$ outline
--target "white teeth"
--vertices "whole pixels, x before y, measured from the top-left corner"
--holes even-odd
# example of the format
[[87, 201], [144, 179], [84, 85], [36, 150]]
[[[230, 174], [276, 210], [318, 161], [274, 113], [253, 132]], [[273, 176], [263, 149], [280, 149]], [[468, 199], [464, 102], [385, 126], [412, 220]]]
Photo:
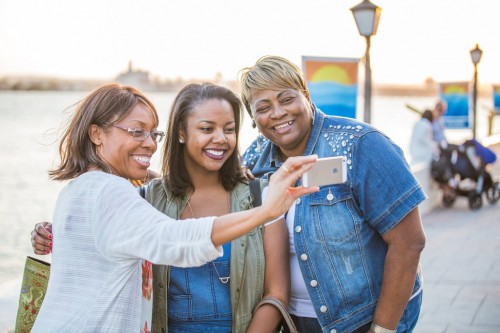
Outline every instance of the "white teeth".
[[133, 158], [139, 162], [144, 163], [149, 163], [151, 158], [152, 157], [144, 156], [133, 156]]
[[214, 150], [209, 149], [205, 150], [208, 151], [206, 152], [212, 155], [218, 156], [222, 156], [223, 155], [223, 151], [219, 150]]
[[275, 126], [275, 129], [279, 130], [280, 129], [284, 128], [291, 125], [293, 121], [289, 121], [289, 122], [279, 125]]

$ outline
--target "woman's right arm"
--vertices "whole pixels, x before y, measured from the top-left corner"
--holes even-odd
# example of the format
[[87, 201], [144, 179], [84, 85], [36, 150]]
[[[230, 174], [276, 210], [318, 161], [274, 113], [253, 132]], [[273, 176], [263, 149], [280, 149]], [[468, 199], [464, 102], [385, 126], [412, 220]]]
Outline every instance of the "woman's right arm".
[[[105, 195], [99, 203], [101, 207], [96, 216], [98, 222], [93, 226], [96, 240], [102, 254], [116, 259], [138, 257], [150, 260], [154, 263], [174, 265], [181, 267], [200, 265], [215, 258], [219, 253], [221, 245], [241, 236], [259, 226], [284, 214], [299, 196], [318, 191], [317, 187], [304, 188], [300, 187], [292, 187], [298, 177], [308, 170], [316, 160], [318, 156], [314, 155], [289, 158], [284, 164], [271, 178], [266, 202], [262, 206], [246, 211], [234, 213], [215, 218], [180, 222], [167, 218], [168, 222], [164, 223], [166, 218], [143, 200], [136, 200], [134, 196], [130, 202], [124, 203], [124, 199], [131, 198], [125, 194], [126, 188], [115, 194]], [[32, 234], [32, 239], [37, 239], [34, 245], [39, 244], [39, 250], [42, 254], [46, 243], [42, 236]], [[204, 238], [207, 232], [210, 232], [210, 239]], [[206, 248], [207, 241], [214, 247]], [[214, 221], [209, 226], [206, 221]], [[36, 231], [42, 231], [39, 226]]]
[[222, 245], [247, 233], [265, 223], [275, 219], [284, 214], [299, 196], [317, 191], [318, 187], [292, 187], [298, 177], [308, 170], [317, 159], [316, 155], [289, 158], [283, 165], [270, 179], [266, 201], [261, 206], [245, 211], [233, 213], [224, 216], [179, 221], [169, 218], [151, 206], [136, 193], [132, 194], [133, 190], [123, 181], [117, 181], [107, 184], [96, 199], [97, 206], [92, 220], [95, 243], [100, 253], [111, 260], [123, 260], [142, 258], [157, 264], [164, 264], [182, 267], [199, 266], [221, 255]]

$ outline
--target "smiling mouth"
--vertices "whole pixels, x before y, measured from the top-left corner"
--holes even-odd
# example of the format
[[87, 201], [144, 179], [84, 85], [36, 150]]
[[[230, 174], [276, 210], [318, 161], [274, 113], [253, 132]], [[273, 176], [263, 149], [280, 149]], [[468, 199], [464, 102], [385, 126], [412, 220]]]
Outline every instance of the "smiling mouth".
[[226, 150], [222, 149], [206, 149], [205, 152], [210, 158], [218, 160], [223, 159], [224, 156], [226, 152]]
[[294, 122], [292, 119], [291, 121], [289, 121], [285, 123], [280, 124], [273, 127], [274, 130], [279, 131], [283, 130], [291, 126]]
[[149, 167], [151, 158], [151, 156], [140, 156], [134, 155], [133, 158], [135, 160], [139, 163], [141, 164]]

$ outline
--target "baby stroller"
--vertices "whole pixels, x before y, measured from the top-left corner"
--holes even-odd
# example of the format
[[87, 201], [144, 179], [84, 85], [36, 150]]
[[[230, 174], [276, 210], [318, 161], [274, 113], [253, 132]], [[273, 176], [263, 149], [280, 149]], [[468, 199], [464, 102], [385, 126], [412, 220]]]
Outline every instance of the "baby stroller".
[[476, 210], [482, 207], [483, 201], [482, 194], [484, 193], [489, 203], [494, 205], [500, 198], [500, 185], [498, 181], [493, 181], [492, 177], [486, 170], [487, 165], [495, 162], [496, 158], [495, 154], [489, 149], [483, 146], [475, 140], [468, 140], [461, 145], [450, 145], [446, 148], [441, 150], [439, 158], [432, 161], [431, 168], [431, 174], [434, 180], [441, 184], [443, 192], [443, 205], [446, 207], [451, 207], [455, 201], [457, 196], [464, 196], [468, 198], [470, 210]]

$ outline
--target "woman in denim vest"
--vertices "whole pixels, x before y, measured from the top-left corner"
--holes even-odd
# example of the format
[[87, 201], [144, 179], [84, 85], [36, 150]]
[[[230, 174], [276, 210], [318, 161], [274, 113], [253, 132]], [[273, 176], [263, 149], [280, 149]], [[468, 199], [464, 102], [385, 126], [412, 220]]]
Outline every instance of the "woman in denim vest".
[[312, 103], [302, 72], [298, 67], [286, 59], [274, 56], [260, 58], [254, 66], [243, 69], [241, 75], [241, 95], [246, 108], [262, 135], [250, 147], [243, 156], [243, 164], [254, 176], [265, 177], [274, 172], [290, 157], [316, 153], [320, 158], [344, 155], [347, 161], [347, 183], [319, 187], [320, 191], [298, 199], [286, 216], [290, 243], [291, 291], [289, 310], [300, 332], [371, 332], [376, 333], [411, 332], [417, 322], [422, 298], [422, 280], [419, 268], [419, 258], [425, 244], [425, 237], [417, 205], [425, 199], [425, 194], [411, 173], [400, 148], [382, 133], [369, 125], [352, 119], [326, 115]]

